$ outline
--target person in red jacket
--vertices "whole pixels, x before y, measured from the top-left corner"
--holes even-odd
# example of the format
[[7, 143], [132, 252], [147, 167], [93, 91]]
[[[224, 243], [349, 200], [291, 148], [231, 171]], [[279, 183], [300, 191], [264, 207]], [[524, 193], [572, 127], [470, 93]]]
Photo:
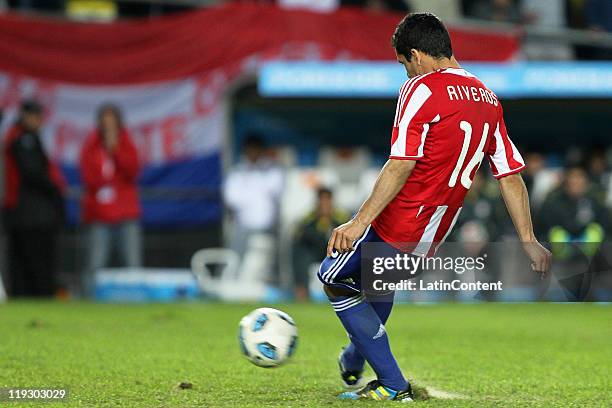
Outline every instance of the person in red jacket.
[[88, 226], [88, 249], [87, 264], [83, 282], [85, 294], [93, 297], [93, 278], [95, 271], [108, 265], [112, 248], [115, 244], [124, 267], [139, 267], [142, 263], [142, 253], [141, 232], [139, 220], [141, 213], [137, 183], [140, 167], [137, 151], [123, 123], [121, 113], [117, 105], [105, 104], [99, 108], [97, 118], [97, 127], [87, 139], [81, 152], [80, 169], [85, 191], [83, 196], [82, 211], [83, 220]]
[[56, 291], [57, 236], [63, 224], [64, 212], [63, 193], [65, 189], [64, 179], [59, 169], [48, 157], [40, 138], [40, 132], [43, 121], [43, 108], [37, 101], [29, 100], [22, 103], [17, 121], [7, 132], [3, 144], [4, 179], [3, 221], [7, 234], [8, 276], [9, 280], [8, 289], [10, 296], [53, 296]]

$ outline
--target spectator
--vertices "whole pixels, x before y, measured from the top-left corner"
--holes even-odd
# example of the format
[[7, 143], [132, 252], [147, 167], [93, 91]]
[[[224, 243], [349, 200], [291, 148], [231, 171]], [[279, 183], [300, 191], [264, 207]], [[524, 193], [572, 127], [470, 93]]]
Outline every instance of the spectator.
[[317, 193], [317, 201], [315, 209], [300, 221], [296, 231], [293, 250], [295, 295], [296, 299], [302, 301], [308, 298], [309, 269], [312, 263], [316, 263], [325, 256], [327, 239], [334, 228], [346, 222], [349, 218], [349, 214], [334, 207], [332, 191], [326, 188], [320, 188]]
[[559, 186], [562, 176], [561, 172], [547, 167], [547, 157], [539, 152], [531, 151], [524, 154], [526, 166], [526, 169], [521, 173], [529, 194], [532, 213], [537, 213], [545, 199], [551, 191]]
[[[500, 224], [498, 198], [487, 191], [487, 180], [482, 176], [481, 172], [476, 172], [470, 189], [466, 197], [461, 211], [456, 224], [455, 230], [449, 240], [461, 241], [461, 230], [464, 224], [470, 223], [476, 223], [487, 227], [487, 235], [493, 241], [499, 238], [500, 232]], [[503, 216], [507, 215], [503, 212]]]
[[515, 23], [515, 24], [523, 22], [523, 17], [518, 7], [513, 0], [479, 0], [472, 3], [468, 13], [471, 16], [476, 18], [498, 22], [511, 23]]
[[250, 238], [255, 234], [266, 234], [276, 241], [278, 223], [280, 198], [283, 187], [283, 172], [274, 162], [267, 157], [267, 149], [262, 137], [253, 133], [247, 136], [243, 143], [243, 157], [241, 162], [229, 172], [223, 191], [225, 202], [232, 216], [233, 226], [230, 236], [229, 246], [241, 256], [246, 252]]
[[592, 189], [595, 194], [602, 200], [606, 200], [606, 191], [610, 184], [610, 179], [611, 177], [608, 168], [605, 149], [600, 148], [598, 149], [594, 149], [590, 154], [587, 162], [589, 175], [593, 184]]
[[532, 196], [537, 177], [540, 172], [545, 168], [546, 164], [544, 155], [538, 152], [533, 151], [525, 153], [525, 159], [526, 167], [522, 174], [523, 179], [529, 193], [530, 197]]
[[8, 130], [4, 145], [5, 181], [5, 192], [3, 208], [4, 222], [8, 238], [9, 278], [9, 293], [15, 296], [53, 296], [56, 290], [56, 246], [58, 234], [63, 222], [63, 199], [64, 181], [59, 170], [47, 156], [40, 138], [40, 132], [43, 120], [43, 107], [35, 101], [25, 101], [21, 106], [18, 121]]
[[137, 152], [123, 123], [119, 107], [106, 103], [99, 108], [97, 116], [97, 127], [87, 139], [81, 153], [81, 174], [85, 189], [83, 200], [83, 220], [89, 226], [88, 237], [87, 265], [83, 281], [85, 294], [93, 296], [93, 275], [97, 269], [107, 266], [113, 243], [117, 245], [123, 266], [138, 267], [142, 264], [141, 228], [139, 223], [140, 209], [137, 182], [139, 171], [139, 161]]
[[[606, 209], [590, 189], [590, 183], [586, 171], [580, 167], [573, 167], [567, 170], [561, 189], [551, 192], [542, 207], [539, 218], [543, 225], [542, 231], [546, 233], [548, 241], [552, 243], [553, 253], [557, 260], [566, 260], [581, 254], [574, 249], [579, 248], [581, 253], [592, 256], [597, 250], [604, 239], [609, 226], [608, 214]], [[569, 243], [575, 243], [576, 245], [565, 245]]]

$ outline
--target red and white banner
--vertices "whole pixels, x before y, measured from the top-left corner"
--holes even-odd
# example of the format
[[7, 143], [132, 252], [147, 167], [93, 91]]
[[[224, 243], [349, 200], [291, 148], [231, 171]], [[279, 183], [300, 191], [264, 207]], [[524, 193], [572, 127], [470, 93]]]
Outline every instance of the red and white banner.
[[3, 130], [15, 120], [20, 99], [25, 96], [37, 98], [45, 107], [45, 117], [43, 139], [51, 157], [65, 165], [77, 165], [82, 142], [96, 125], [95, 115], [98, 107], [105, 102], [117, 103], [124, 113], [124, 118], [144, 163], [153, 165], [216, 153], [220, 150], [223, 125], [222, 106], [219, 102], [220, 94], [225, 87], [225, 80], [211, 78], [207, 75], [199, 78], [187, 78], [151, 84], [119, 85], [102, 86], [96, 85], [78, 85], [61, 82], [34, 79], [0, 72], [0, 98], [4, 107]]

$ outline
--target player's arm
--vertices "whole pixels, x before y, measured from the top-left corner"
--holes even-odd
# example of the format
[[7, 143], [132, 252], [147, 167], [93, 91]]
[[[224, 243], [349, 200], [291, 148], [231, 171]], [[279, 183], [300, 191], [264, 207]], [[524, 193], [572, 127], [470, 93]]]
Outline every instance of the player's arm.
[[436, 104], [430, 98], [433, 94], [431, 90], [426, 84], [410, 81], [406, 81], [400, 89], [398, 99], [391, 142], [390, 158], [381, 171], [372, 192], [353, 219], [346, 223], [334, 229], [328, 242], [327, 255], [331, 256], [334, 248], [339, 252], [345, 252], [353, 249], [353, 242], [361, 236], [367, 227], [383, 210], [399, 192], [415, 167], [417, 161], [424, 156], [425, 135], [430, 124], [439, 120], [439, 116], [435, 110]]
[[549, 270], [551, 262], [551, 253], [539, 243], [535, 237], [530, 211], [528, 193], [522, 178], [519, 173], [525, 166], [524, 160], [510, 139], [508, 135], [503, 116], [503, 111], [500, 104], [499, 113], [499, 118], [488, 153], [488, 159], [494, 176], [499, 182], [501, 193], [524, 249], [531, 261], [533, 270], [542, 273], [542, 277]]
[[531, 260], [534, 271], [545, 274], [550, 268], [552, 258], [551, 253], [538, 242], [534, 233], [529, 203], [528, 193], [526, 187], [520, 174], [513, 174], [499, 179], [499, 183], [501, 194], [515, 227], [524, 249]]
[[399, 160], [389, 159], [382, 169], [370, 195], [360, 208], [356, 215], [348, 222], [334, 229], [328, 242], [327, 251], [327, 255], [331, 256], [333, 248], [340, 252], [345, 252], [352, 249], [353, 242], [359, 238], [367, 227], [382, 211], [399, 192], [410, 175], [415, 166], [416, 162], [412, 160]]

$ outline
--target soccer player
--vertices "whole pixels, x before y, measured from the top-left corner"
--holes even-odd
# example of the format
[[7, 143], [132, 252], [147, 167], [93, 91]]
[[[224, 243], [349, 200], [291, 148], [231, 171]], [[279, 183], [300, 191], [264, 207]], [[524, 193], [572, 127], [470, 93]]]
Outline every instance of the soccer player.
[[382, 169], [369, 197], [350, 221], [334, 229], [328, 243], [327, 257], [321, 264], [318, 275], [338, 317], [349, 335], [350, 343], [339, 356], [340, 373], [346, 386], [357, 386], [367, 360], [378, 377], [358, 391], [341, 393], [339, 398], [411, 401], [413, 397], [411, 386], [403, 376], [391, 351], [384, 325], [393, 306], [393, 293], [377, 299], [363, 291], [361, 284], [360, 257], [364, 243], [383, 242], [417, 256], [431, 256], [447, 237], [459, 215], [463, 201], [483, 158], [487, 158], [519, 237], [535, 272], [545, 274], [551, 262], [551, 253], [537, 242], [533, 231], [527, 191], [519, 173], [524, 167], [524, 161], [507, 134], [502, 108], [497, 96], [473, 75], [461, 68], [453, 55], [448, 31], [437, 17], [428, 13], [414, 13], [406, 16], [398, 25], [392, 38], [398, 62], [404, 66], [410, 79], [400, 88], [392, 134], [390, 158]]

